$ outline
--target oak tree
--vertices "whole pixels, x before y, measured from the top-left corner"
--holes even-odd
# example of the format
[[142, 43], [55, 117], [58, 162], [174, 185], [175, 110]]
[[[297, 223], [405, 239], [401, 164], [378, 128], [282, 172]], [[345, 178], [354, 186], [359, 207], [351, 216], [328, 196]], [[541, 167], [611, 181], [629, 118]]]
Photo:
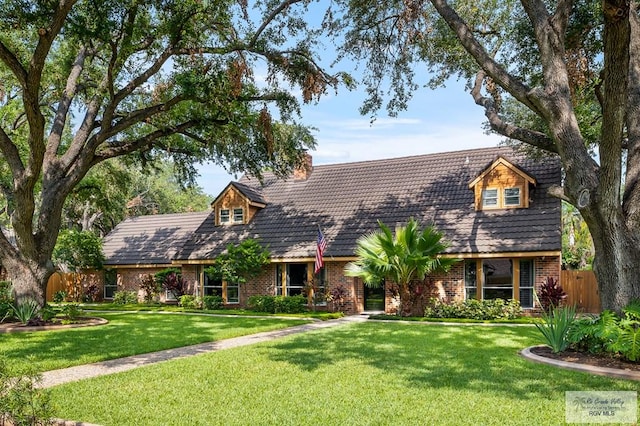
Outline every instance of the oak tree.
[[314, 33], [302, 19], [307, 3], [299, 0], [256, 2], [250, 10], [246, 1], [216, 0], [119, 0], [103, 1], [81, 0], [0, 0], [0, 187], [16, 242], [0, 232], [0, 262], [11, 280], [17, 300], [32, 298], [43, 304], [47, 281], [54, 270], [51, 255], [57, 239], [65, 199], [94, 166], [116, 157], [132, 155], [149, 162], [161, 153], [168, 154], [188, 172], [193, 162], [208, 160], [225, 165], [230, 172], [247, 171], [258, 176], [266, 166], [281, 176], [288, 173], [302, 158], [303, 150], [315, 144], [308, 129], [297, 123], [299, 102], [291, 93], [299, 91], [304, 102], [311, 102], [339, 83], [339, 75], [330, 75], [317, 65], [312, 40]]
[[640, 299], [640, 21], [637, 2], [628, 0], [578, 1], [568, 0], [408, 0], [384, 2], [337, 0], [341, 12], [333, 28], [346, 33], [342, 53], [367, 63], [366, 81], [369, 95], [362, 112], [371, 113], [383, 107], [384, 98], [391, 98], [386, 106], [393, 114], [404, 107], [424, 75], [429, 75], [428, 86], [437, 87], [455, 77], [464, 79], [475, 103], [483, 108], [491, 131], [561, 159], [564, 175], [562, 186], [552, 190], [555, 195], [576, 207], [588, 226], [596, 249], [593, 267], [597, 277], [603, 309], [620, 310], [634, 299]]

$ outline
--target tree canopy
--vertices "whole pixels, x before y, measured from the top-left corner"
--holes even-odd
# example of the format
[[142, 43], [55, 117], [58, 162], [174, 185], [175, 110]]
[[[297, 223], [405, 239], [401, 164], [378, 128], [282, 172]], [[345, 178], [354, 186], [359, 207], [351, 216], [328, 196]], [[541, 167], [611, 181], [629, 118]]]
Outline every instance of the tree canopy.
[[169, 155], [185, 177], [193, 173], [192, 162], [206, 159], [224, 165], [230, 172], [243, 171], [259, 176], [265, 167], [280, 175], [287, 175], [302, 159], [303, 151], [315, 145], [309, 130], [297, 121], [300, 100], [291, 93], [299, 90], [302, 102], [311, 102], [339, 83], [342, 76], [328, 74], [316, 62], [314, 34], [303, 19], [307, 2], [294, 0], [255, 2], [250, 10], [247, 2], [186, 0], [95, 1], [85, 0], [0, 0], [0, 139], [0, 191], [8, 204], [6, 210], [16, 237], [15, 246], [0, 232], [0, 260], [10, 276], [17, 298], [31, 297], [43, 303], [44, 288], [53, 268], [50, 257], [60, 228], [65, 200], [92, 167], [119, 156], [133, 156], [146, 163], [161, 155]]
[[213, 195], [205, 194], [201, 187], [189, 183], [183, 184], [175, 174], [172, 161], [159, 159], [144, 166], [119, 158], [94, 166], [68, 196], [63, 211], [63, 227], [94, 232], [99, 235], [104, 236], [126, 217], [142, 215], [204, 211], [209, 208]]
[[489, 129], [540, 153], [559, 156], [563, 164], [564, 176], [562, 187], [553, 188], [552, 193], [577, 207], [589, 228], [595, 247], [594, 267], [604, 308], [620, 310], [632, 300], [640, 297], [640, 20], [636, 1], [611, 0], [579, 2], [568, 0], [502, 0], [429, 0], [380, 2], [336, 0], [336, 34], [345, 34], [341, 54], [366, 63], [368, 72], [365, 78], [369, 96], [362, 109], [364, 113], [374, 113], [385, 106], [392, 114], [406, 107], [408, 98], [424, 84], [430, 87], [442, 86], [451, 78], [464, 78], [474, 102], [484, 110]]

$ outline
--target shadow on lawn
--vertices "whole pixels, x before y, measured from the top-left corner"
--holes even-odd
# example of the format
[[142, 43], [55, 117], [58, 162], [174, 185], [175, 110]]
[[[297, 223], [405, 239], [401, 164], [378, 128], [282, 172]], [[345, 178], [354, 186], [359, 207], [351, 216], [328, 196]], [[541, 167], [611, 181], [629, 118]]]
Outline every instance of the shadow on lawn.
[[280, 327], [265, 327], [268, 323], [282, 324], [282, 321], [265, 318], [234, 318], [142, 313], [130, 314], [109, 313], [99, 315], [110, 321], [108, 325], [64, 330], [14, 334], [7, 334], [0, 336], [0, 348], [9, 359], [18, 363], [29, 363], [41, 372], [47, 367], [41, 367], [52, 359], [56, 359], [56, 369], [77, 364], [80, 358], [88, 362], [105, 360], [223, 339], [240, 335], [245, 335]]
[[272, 346], [276, 350], [268, 351], [272, 360], [292, 364], [304, 370], [311, 371], [327, 365], [354, 359], [389, 374], [390, 381], [399, 381], [405, 386], [420, 388], [428, 387], [460, 389], [497, 393], [519, 399], [542, 398], [557, 398], [557, 393], [569, 390], [616, 390], [622, 388], [632, 390], [632, 383], [563, 370], [530, 362], [518, 356], [518, 351], [530, 345], [540, 343], [536, 328], [512, 327], [491, 327], [405, 326], [397, 324], [376, 324], [366, 323], [350, 327], [344, 327], [320, 333], [308, 333]]

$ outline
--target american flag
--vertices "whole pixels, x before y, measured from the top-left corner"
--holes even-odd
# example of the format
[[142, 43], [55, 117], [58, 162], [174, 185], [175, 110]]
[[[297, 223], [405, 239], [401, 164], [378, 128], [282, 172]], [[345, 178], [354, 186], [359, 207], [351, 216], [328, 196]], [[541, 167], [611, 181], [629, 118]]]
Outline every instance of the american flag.
[[324, 252], [327, 246], [327, 242], [320, 228], [318, 228], [318, 232], [316, 252], [315, 261], [315, 266], [314, 273], [317, 274], [321, 269], [324, 265], [323, 258]]

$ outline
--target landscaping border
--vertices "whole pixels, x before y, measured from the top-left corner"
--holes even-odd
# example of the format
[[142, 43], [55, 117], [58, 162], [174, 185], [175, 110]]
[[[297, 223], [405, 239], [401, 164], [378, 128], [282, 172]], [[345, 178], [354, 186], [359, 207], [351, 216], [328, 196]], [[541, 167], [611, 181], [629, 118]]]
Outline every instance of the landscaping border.
[[519, 352], [520, 355], [526, 359], [535, 362], [550, 365], [561, 368], [576, 371], [585, 372], [591, 374], [623, 379], [630, 380], [640, 381], [640, 372], [605, 367], [601, 367], [553, 359], [534, 354], [531, 349], [538, 347], [543, 347], [547, 345], [538, 345], [528, 347]]
[[82, 317], [83, 322], [77, 323], [53, 325], [35, 326], [25, 326], [21, 324], [7, 323], [9, 324], [0, 324], [0, 334], [7, 333], [32, 332], [37, 331], [48, 331], [62, 329], [85, 327], [108, 324], [108, 320], [97, 317]]

